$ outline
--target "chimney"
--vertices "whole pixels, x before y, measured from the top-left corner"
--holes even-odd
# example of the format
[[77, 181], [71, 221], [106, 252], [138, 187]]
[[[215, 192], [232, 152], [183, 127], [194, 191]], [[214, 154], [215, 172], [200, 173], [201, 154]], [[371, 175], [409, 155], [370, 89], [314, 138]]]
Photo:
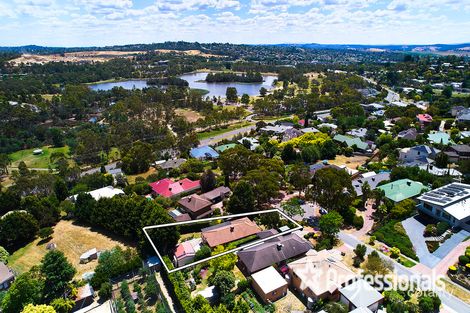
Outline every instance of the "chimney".
[[281, 251], [284, 245], [280, 243], [278, 243], [277, 246], [277, 250], [280, 251]]
[[230, 232], [234, 232], [234, 226], [231, 226], [230, 228]]
[[411, 186], [411, 182], [408, 181], [407, 184], [409, 186]]
[[375, 182], [375, 177], [372, 177], [372, 181]]
[[188, 198], [188, 202], [191, 202], [192, 198], [191, 196], [189, 197]]

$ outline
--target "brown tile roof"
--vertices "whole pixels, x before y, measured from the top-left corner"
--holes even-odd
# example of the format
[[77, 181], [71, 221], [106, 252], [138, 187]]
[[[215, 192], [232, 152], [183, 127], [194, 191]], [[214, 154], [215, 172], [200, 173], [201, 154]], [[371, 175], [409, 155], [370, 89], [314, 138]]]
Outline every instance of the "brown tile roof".
[[212, 205], [212, 202], [198, 195], [190, 195], [179, 200], [178, 203], [187, 210], [191, 212], [196, 213], [199, 211]]
[[201, 229], [203, 240], [211, 247], [213, 247], [227, 243], [243, 238], [253, 235], [261, 231], [257, 224], [246, 217], [243, 218], [227, 222], [217, 225]]

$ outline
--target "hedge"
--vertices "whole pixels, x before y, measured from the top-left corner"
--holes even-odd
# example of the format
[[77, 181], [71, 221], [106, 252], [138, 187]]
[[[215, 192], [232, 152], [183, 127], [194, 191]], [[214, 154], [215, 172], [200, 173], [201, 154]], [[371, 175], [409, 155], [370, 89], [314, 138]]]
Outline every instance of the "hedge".
[[401, 253], [419, 262], [419, 259], [413, 250], [413, 246], [410, 239], [403, 228], [400, 222], [395, 220], [391, 220], [379, 228], [375, 231], [373, 233], [377, 240], [382, 242], [391, 247], [395, 247], [399, 249]]

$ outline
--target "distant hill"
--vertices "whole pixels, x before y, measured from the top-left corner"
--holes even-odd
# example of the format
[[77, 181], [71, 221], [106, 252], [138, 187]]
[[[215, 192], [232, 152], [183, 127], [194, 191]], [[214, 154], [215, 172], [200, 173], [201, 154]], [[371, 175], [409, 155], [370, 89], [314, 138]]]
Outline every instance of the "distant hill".
[[313, 43], [291, 44], [277, 44], [255, 45], [243, 45], [216, 43], [210, 43], [204, 44], [196, 42], [187, 42], [180, 41], [176, 42], [169, 42], [145, 44], [118, 45], [114, 46], [96, 47], [49, 47], [32, 45], [13, 47], [0, 47], [0, 52], [26, 53], [35, 54], [46, 54], [85, 51], [107, 51], [111, 50], [118, 51], [143, 51], [159, 49], [186, 50], [209, 50], [226, 45], [232, 47], [245, 47], [249, 46], [254, 47], [258, 46], [283, 47], [293, 47], [307, 49], [314, 49], [355, 50], [375, 52], [380, 52], [384, 51], [391, 52], [407, 52], [445, 54], [455, 54], [470, 55], [470, 43], [454, 44], [411, 45], [371, 45], [349, 44], [325, 44]]

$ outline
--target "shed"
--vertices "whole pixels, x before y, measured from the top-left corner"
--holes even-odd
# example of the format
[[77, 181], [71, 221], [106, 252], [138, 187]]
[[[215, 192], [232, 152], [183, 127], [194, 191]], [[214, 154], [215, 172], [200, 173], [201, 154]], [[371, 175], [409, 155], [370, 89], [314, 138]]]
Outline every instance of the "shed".
[[161, 267], [161, 263], [160, 259], [156, 256], [154, 256], [147, 258], [147, 260], [145, 262], [146, 267], [150, 269], [152, 271], [159, 271]]
[[94, 248], [87, 251], [80, 256], [80, 263], [84, 264], [90, 262], [90, 261], [98, 258], [98, 252], [96, 248]]
[[266, 303], [273, 302], [281, 298], [287, 294], [288, 283], [275, 269], [275, 268], [271, 266], [267, 268], [256, 273], [252, 275], [252, 283], [253, 287], [262, 300]]

